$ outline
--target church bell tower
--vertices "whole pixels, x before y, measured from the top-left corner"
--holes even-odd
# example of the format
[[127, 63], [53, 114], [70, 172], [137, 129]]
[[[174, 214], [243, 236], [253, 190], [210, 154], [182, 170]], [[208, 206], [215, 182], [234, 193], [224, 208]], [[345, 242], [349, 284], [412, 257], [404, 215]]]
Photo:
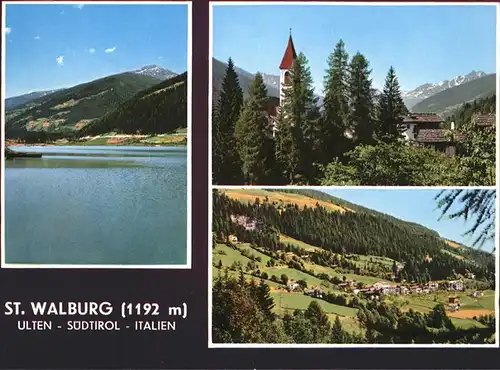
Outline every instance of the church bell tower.
[[283, 90], [289, 86], [291, 82], [291, 71], [293, 67], [294, 62], [297, 56], [295, 50], [291, 33], [291, 28], [290, 32], [287, 46], [279, 68], [280, 70], [280, 106], [283, 106], [284, 95]]

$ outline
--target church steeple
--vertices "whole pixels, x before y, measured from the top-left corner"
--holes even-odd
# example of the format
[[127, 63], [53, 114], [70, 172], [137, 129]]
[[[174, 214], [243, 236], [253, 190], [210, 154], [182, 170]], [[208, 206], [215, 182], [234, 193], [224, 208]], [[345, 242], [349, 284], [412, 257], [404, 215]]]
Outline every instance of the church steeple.
[[288, 42], [283, 58], [279, 67], [280, 71], [280, 106], [283, 106], [285, 95], [283, 90], [290, 86], [291, 80], [291, 70], [293, 69], [293, 65], [297, 56], [294, 45], [291, 33], [291, 27], [290, 30]]
[[280, 66], [280, 70], [290, 69], [293, 67], [293, 63], [297, 56], [295, 50], [291, 33], [291, 27], [287, 46], [283, 57]]

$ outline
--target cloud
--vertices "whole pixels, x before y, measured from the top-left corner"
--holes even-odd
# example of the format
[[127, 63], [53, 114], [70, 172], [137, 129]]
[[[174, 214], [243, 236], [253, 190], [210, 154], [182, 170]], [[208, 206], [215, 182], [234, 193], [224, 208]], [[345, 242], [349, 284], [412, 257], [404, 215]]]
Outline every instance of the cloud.
[[159, 56], [158, 59], [163, 59], [163, 56]]
[[11, 28], [9, 27], [5, 27], [4, 31], [6, 35], [7, 35], [11, 33]]
[[82, 9], [84, 6], [84, 4], [76, 4], [78, 5], [74, 5], [73, 7], [78, 9]]
[[58, 64], [58, 65], [63, 66], [64, 64], [64, 56], [60, 56], [56, 58], [56, 60]]
[[116, 50], [116, 46], [114, 47], [105, 49], [105, 53], [112, 53]]
[[95, 53], [96, 49], [95, 51], [95, 48], [91, 48], [87, 51], [92, 54]]
[[35, 40], [39, 40], [41, 37], [37, 35], [37, 36], [34, 37]]

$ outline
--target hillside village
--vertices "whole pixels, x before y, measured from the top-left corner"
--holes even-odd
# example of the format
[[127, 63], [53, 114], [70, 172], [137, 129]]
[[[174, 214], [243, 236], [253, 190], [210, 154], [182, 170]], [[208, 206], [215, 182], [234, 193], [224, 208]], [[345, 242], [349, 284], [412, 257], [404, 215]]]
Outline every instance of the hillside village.
[[[380, 281], [373, 284], [358, 283], [355, 279], [349, 280], [344, 279], [342, 283], [335, 284], [339, 291], [361, 296], [366, 299], [379, 300], [389, 295], [411, 295], [429, 294], [438, 292], [466, 292], [466, 284], [462, 278], [458, 280], [430, 281], [424, 284], [420, 284], [403, 281], [399, 284], [393, 283], [386, 281]], [[286, 281], [284, 289], [289, 292], [302, 292], [306, 295], [316, 298], [322, 299], [325, 293], [322, 288], [317, 286], [307, 287], [307, 283], [291, 279]], [[243, 227], [248, 231], [257, 231], [263, 229], [263, 223], [245, 216], [239, 215], [231, 215], [231, 221], [236, 224]], [[458, 311], [460, 308], [460, 302], [459, 298], [455, 296], [451, 296], [447, 308], [451, 311]], [[236, 235], [229, 235], [227, 238], [228, 242], [236, 248], [240, 243]], [[397, 262], [395, 271], [390, 276], [393, 282], [396, 278], [396, 273], [402, 270], [405, 265]], [[480, 297], [484, 295], [482, 291], [473, 289], [467, 293], [472, 297]], [[468, 272], [462, 277], [471, 280], [475, 280], [475, 274]], [[302, 260], [310, 262], [308, 254], [300, 256]], [[427, 261], [433, 260], [430, 256], [426, 256]], [[271, 280], [278, 280], [271, 277]]]
[[[355, 336], [364, 332], [363, 316], [359, 313], [372, 304], [388, 305], [402, 313], [415, 312], [426, 316], [440, 304], [455, 327], [466, 330], [484, 327], [495, 311], [494, 262], [489, 255], [471, 250], [454, 242], [442, 238], [430, 230], [376, 213], [366, 220], [370, 210], [331, 198], [331, 208], [327, 210], [327, 197], [304, 191], [239, 190], [231, 189], [216, 196], [212, 248], [212, 276], [215, 282], [233, 277], [267, 285], [274, 303], [272, 310], [279, 318], [307, 309], [310, 304], [317, 302], [332, 322], [339, 319], [343, 328]], [[363, 252], [357, 247], [329, 250], [327, 238], [324, 247], [306, 237], [315, 230], [305, 225], [299, 217], [302, 213], [310, 215], [305, 218], [316, 224], [322, 222], [315, 217], [330, 217], [328, 223], [338, 225], [332, 231], [336, 235], [347, 236], [341, 222], [352, 223], [354, 219], [380, 223], [377, 228], [365, 233], [369, 238], [359, 242], [368, 245], [380, 244], [382, 253]], [[394, 246], [396, 254], [401, 253], [399, 260], [387, 256], [393, 253], [385, 249], [385, 241], [373, 233], [388, 233], [384, 229], [395, 222], [400, 233], [407, 227], [412, 241], [410, 249]], [[418, 240], [423, 237], [422, 250], [415, 255], [420, 245]], [[298, 228], [304, 228], [304, 233], [292, 233]], [[349, 235], [358, 234], [351, 227]], [[488, 261], [485, 271], [483, 257]], [[363, 228], [362, 222], [357, 227]]]

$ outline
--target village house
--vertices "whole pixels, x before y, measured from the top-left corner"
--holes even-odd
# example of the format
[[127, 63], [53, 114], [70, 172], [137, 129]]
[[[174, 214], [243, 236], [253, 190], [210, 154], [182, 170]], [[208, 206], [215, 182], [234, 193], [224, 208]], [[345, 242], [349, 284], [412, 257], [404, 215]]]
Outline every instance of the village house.
[[449, 281], [449, 290], [456, 291], [464, 291], [465, 289], [465, 287], [463, 281], [459, 280], [455, 280], [457, 281]]
[[434, 113], [411, 113], [403, 118], [403, 123], [405, 130], [402, 135], [409, 141], [416, 141], [418, 135], [421, 130], [425, 130], [440, 129], [441, 125], [444, 121], [440, 116]]
[[238, 240], [237, 236], [233, 235], [229, 235], [229, 242], [233, 243], [237, 243], [238, 241]]
[[[429, 121], [422, 124], [413, 123], [413, 129], [416, 133], [413, 138], [417, 146], [431, 148], [445, 153], [449, 156], [453, 156], [457, 154], [457, 143], [463, 140], [463, 136], [460, 132], [456, 131], [454, 122], [451, 122], [451, 126], [449, 130], [440, 127], [443, 122], [438, 122], [440, 117], [436, 115], [433, 117], [429, 116], [423, 121]], [[477, 113], [472, 116], [471, 121], [474, 126], [482, 128], [494, 127], [496, 120], [495, 114], [487, 114]], [[423, 119], [419, 113], [418, 118]]]
[[478, 127], [494, 127], [496, 122], [496, 115], [493, 113], [484, 114], [482, 113], [477, 113], [472, 116], [471, 120], [472, 124]]
[[410, 290], [411, 294], [421, 294], [422, 292], [422, 288], [419, 286], [414, 286], [410, 287]]
[[473, 297], [481, 297], [485, 294], [481, 291], [475, 291], [470, 294]]
[[231, 220], [232, 222], [241, 226], [245, 228], [245, 230], [250, 231], [254, 231], [259, 228], [260, 224], [257, 221], [253, 220], [246, 216], [238, 215], [240, 216], [231, 215]]
[[305, 291], [305, 294], [312, 297], [319, 298], [323, 298], [323, 291], [321, 289], [315, 288], [307, 291]]
[[338, 284], [339, 287], [342, 288], [347, 291], [347, 290], [351, 290], [356, 287], [356, 280], [347, 280], [346, 282]]
[[378, 282], [374, 284], [373, 283], [372, 287], [377, 290], [380, 290], [384, 288], [388, 288], [392, 285], [386, 282]]
[[389, 286], [382, 288], [381, 292], [385, 295], [390, 295], [399, 294], [399, 288], [395, 286]]
[[300, 286], [297, 282], [293, 280], [289, 280], [287, 283], [287, 288], [291, 291], [296, 290]]
[[431, 291], [435, 291], [438, 290], [439, 286], [439, 283], [435, 281], [429, 281], [428, 283], [428, 287]]
[[449, 297], [448, 308], [451, 311], [458, 311], [460, 307], [460, 301], [459, 297], [455, 296], [451, 296], [453, 297]]

